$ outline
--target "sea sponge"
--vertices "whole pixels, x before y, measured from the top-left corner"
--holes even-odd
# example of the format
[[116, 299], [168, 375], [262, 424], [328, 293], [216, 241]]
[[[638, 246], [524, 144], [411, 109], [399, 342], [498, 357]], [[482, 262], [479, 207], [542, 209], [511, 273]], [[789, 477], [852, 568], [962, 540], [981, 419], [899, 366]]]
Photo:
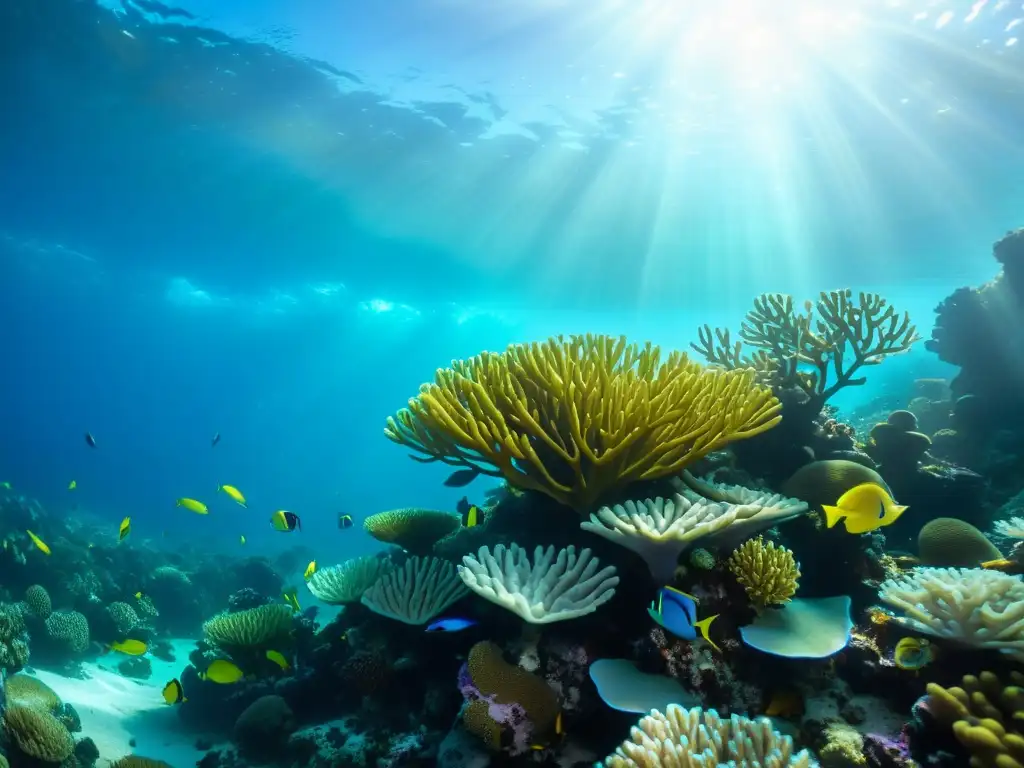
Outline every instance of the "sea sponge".
[[14, 674], [4, 682], [4, 690], [8, 703], [32, 707], [55, 714], [62, 704], [60, 697], [48, 686], [37, 678], [24, 674]]
[[446, 561], [431, 557], [423, 558], [411, 557], [402, 567], [384, 574], [362, 596], [361, 603], [376, 613], [410, 625], [422, 625], [442, 612], [453, 603], [466, 595], [468, 591], [459, 580], [453, 565]]
[[77, 655], [85, 652], [89, 647], [90, 643], [89, 626], [86, 617], [78, 611], [60, 610], [52, 613], [45, 621], [46, 632], [51, 641], [73, 654]]
[[118, 638], [123, 638], [140, 623], [139, 617], [132, 606], [124, 602], [113, 602], [105, 607], [105, 612], [110, 619]]
[[504, 353], [485, 353], [437, 371], [434, 383], [421, 385], [420, 393], [386, 423], [385, 436], [434, 461], [471, 468], [490, 465], [515, 487], [539, 491], [582, 513], [588, 512], [599, 499], [634, 482], [670, 476], [710, 452], [768, 430], [780, 421], [781, 405], [768, 388], [758, 385], [751, 370], [724, 371], [704, 368], [680, 352], [671, 352], [663, 362], [658, 346], [629, 344], [624, 337], [577, 336], [551, 338], [543, 343], [509, 345]]
[[806, 750], [795, 751], [791, 737], [783, 736], [774, 730], [768, 717], [751, 720], [735, 714], [724, 720], [713, 710], [703, 710], [697, 707], [687, 710], [673, 703], [667, 707], [664, 713], [654, 710], [631, 729], [630, 739], [624, 742], [602, 764], [607, 768], [687, 768], [691, 766], [754, 765], [775, 768], [811, 768], [817, 764]]
[[728, 567], [745, 589], [752, 603], [759, 608], [789, 601], [797, 590], [800, 571], [792, 551], [773, 542], [766, 543], [761, 536], [747, 541], [733, 552], [728, 561]]
[[52, 604], [50, 596], [47, 590], [42, 585], [32, 585], [26, 589], [24, 601], [31, 615], [39, 619], [44, 620], [52, 613]]
[[379, 578], [394, 568], [388, 559], [371, 555], [352, 559], [341, 564], [317, 570], [306, 583], [307, 587], [314, 596], [326, 603], [334, 605], [359, 602], [362, 596]]
[[974, 567], [984, 562], [1001, 558], [1002, 554], [979, 529], [967, 522], [956, 518], [937, 518], [923, 525], [918, 535], [918, 557], [923, 565], [939, 567]]
[[782, 485], [783, 494], [804, 500], [813, 508], [820, 511], [822, 505], [834, 505], [845, 492], [858, 485], [865, 483], [874, 483], [884, 488], [892, 495], [885, 481], [875, 470], [853, 461], [837, 460], [815, 461], [800, 468]]
[[66, 759], [72, 754], [74, 747], [74, 740], [65, 726], [51, 714], [35, 707], [13, 704], [6, 707], [3, 714], [3, 723], [5, 735], [25, 754], [46, 762], [59, 763]]
[[951, 726], [956, 739], [969, 751], [971, 768], [1024, 768], [1024, 675], [1015, 671], [1010, 672], [1010, 685], [1005, 685], [995, 674], [985, 671], [976, 677], [971, 675], [963, 676], [962, 687], [945, 688], [935, 683], [927, 684], [928, 708], [937, 720]]
[[280, 695], [265, 695], [257, 699], [240, 714], [235, 723], [232, 738], [242, 754], [267, 758], [279, 753], [283, 749], [295, 727], [294, 717], [291, 708]]
[[378, 513], [367, 517], [363, 524], [364, 529], [374, 538], [385, 543], [395, 544], [413, 554], [429, 554], [436, 542], [455, 531], [461, 524], [460, 518], [456, 515], [434, 510], [414, 508], [402, 508]]
[[203, 633], [206, 641], [216, 646], [229, 650], [233, 648], [257, 648], [268, 647], [289, 637], [293, 626], [293, 613], [289, 604], [275, 603], [233, 613], [221, 613], [211, 618], [203, 624]]
[[111, 762], [110, 768], [172, 768], [169, 764], [163, 761], [136, 755], [128, 755]]

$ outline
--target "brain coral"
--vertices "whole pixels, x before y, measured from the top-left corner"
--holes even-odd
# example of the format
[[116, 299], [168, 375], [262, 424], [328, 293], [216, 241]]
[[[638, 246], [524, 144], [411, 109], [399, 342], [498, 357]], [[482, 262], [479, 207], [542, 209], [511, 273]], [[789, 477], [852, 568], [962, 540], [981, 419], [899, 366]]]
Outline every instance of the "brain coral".
[[918, 555], [923, 565], [938, 567], [972, 567], [984, 562], [1001, 558], [1001, 553], [987, 538], [981, 531], [966, 521], [954, 518], [937, 518], [924, 525], [918, 534]]
[[4, 685], [5, 693], [9, 703], [32, 707], [54, 713], [61, 707], [61, 701], [58, 695], [48, 686], [37, 678], [24, 674], [15, 674], [7, 679]]
[[253, 648], [271, 645], [289, 637], [292, 629], [292, 608], [279, 602], [234, 613], [221, 613], [204, 623], [203, 632], [207, 641], [223, 648]]
[[429, 554], [435, 543], [460, 527], [461, 523], [459, 516], [439, 511], [415, 508], [404, 508], [374, 514], [364, 520], [364, 529], [377, 540], [398, 545], [412, 554]]
[[813, 508], [820, 510], [822, 504], [834, 505], [847, 490], [864, 483], [875, 483], [889, 490], [884, 480], [875, 470], [856, 462], [845, 460], [823, 460], [807, 464], [792, 475], [783, 486], [783, 494], [804, 500]]
[[15, 704], [7, 707], [3, 715], [4, 733], [24, 754], [46, 762], [59, 763], [66, 759], [72, 754], [74, 747], [73, 738], [65, 726], [51, 714], [37, 708]]
[[73, 654], [82, 654], [89, 648], [90, 640], [88, 621], [84, 615], [76, 611], [67, 611], [63, 610], [54, 612], [46, 619], [45, 626], [49, 638]]
[[25, 594], [25, 603], [28, 608], [31, 615], [44, 620], [49, 616], [52, 610], [52, 605], [50, 596], [46, 589], [40, 585], [32, 585], [27, 588]]

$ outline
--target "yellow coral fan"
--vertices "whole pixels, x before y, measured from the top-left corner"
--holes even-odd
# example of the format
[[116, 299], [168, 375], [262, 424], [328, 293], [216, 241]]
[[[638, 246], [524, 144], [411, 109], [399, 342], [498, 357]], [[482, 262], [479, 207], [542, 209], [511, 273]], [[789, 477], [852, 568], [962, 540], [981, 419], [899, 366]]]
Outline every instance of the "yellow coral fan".
[[429, 554], [434, 544], [457, 529], [461, 525], [460, 517], [445, 512], [414, 508], [404, 508], [374, 514], [364, 520], [363, 527], [374, 538], [385, 543], [395, 544], [414, 554]]
[[24, 674], [15, 674], [7, 679], [3, 686], [8, 702], [15, 704], [33, 707], [53, 713], [61, 706], [61, 701], [58, 695], [48, 686], [37, 678]]
[[65, 726], [51, 714], [33, 707], [15, 704], [7, 707], [3, 715], [4, 734], [25, 754], [46, 762], [59, 763], [66, 759], [72, 754], [74, 747], [73, 738]]
[[288, 604], [275, 603], [233, 613], [223, 613], [213, 617], [204, 623], [203, 632], [206, 640], [212, 644], [225, 648], [257, 648], [270, 645], [287, 639], [292, 629], [292, 609]]
[[760, 608], [789, 601], [797, 590], [800, 572], [792, 551], [771, 542], [766, 543], [761, 536], [747, 541], [733, 552], [728, 561], [728, 567], [744, 587], [751, 601]]
[[706, 369], [680, 352], [672, 352], [663, 362], [659, 346], [628, 344], [625, 337], [575, 336], [526, 345], [510, 345], [504, 353], [485, 353], [437, 371], [434, 384], [424, 384], [408, 406], [386, 421], [385, 436], [435, 461], [470, 467], [492, 466], [513, 486], [542, 492], [580, 512], [589, 511], [605, 494], [634, 482], [672, 476], [697, 459], [732, 442], [757, 435], [779, 423], [781, 406], [769, 388], [756, 384], [754, 371]]
[[930, 707], [936, 718], [950, 725], [956, 738], [971, 753], [970, 764], [972, 768], [1024, 768], [1024, 675], [1017, 672], [1010, 672], [1011, 685], [1004, 685], [996, 675], [990, 672], [982, 672], [977, 677], [969, 675], [963, 678], [961, 687], [944, 688], [936, 683], [928, 683], [927, 690]]

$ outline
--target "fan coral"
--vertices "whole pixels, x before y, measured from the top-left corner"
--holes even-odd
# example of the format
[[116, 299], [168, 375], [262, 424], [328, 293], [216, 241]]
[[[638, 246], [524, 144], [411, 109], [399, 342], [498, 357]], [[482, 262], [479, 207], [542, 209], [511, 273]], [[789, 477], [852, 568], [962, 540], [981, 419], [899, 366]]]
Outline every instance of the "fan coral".
[[437, 558], [425, 558], [413, 557], [406, 561], [403, 567], [384, 574], [362, 595], [361, 602], [375, 613], [412, 625], [422, 625], [468, 593], [456, 576], [455, 568], [451, 563]]
[[1024, 584], [1019, 577], [984, 569], [920, 568], [914, 571], [886, 581], [881, 585], [879, 595], [881, 600], [904, 614], [895, 616], [895, 621], [917, 632], [941, 637], [974, 647], [995, 649], [1024, 660]]
[[918, 535], [918, 554], [921, 564], [938, 567], [973, 567], [987, 561], [999, 559], [1003, 556], [979, 529], [965, 521], [955, 518], [936, 518], [923, 526]]
[[366, 556], [351, 559], [342, 564], [329, 567], [316, 571], [306, 583], [311, 593], [320, 600], [329, 604], [342, 604], [359, 602], [363, 594], [383, 575], [392, 569], [391, 563], [386, 559], [374, 556]]
[[[712, 329], [708, 324], [699, 329], [699, 343], [690, 345], [711, 364], [726, 370], [749, 369], [757, 372], [761, 380], [780, 388], [799, 387], [808, 395], [808, 411], [817, 414], [830, 397], [843, 387], [864, 384], [866, 379], [853, 377], [862, 366], [880, 363], [888, 356], [908, 351], [920, 338], [907, 313], [901, 315], [880, 295], [861, 292], [855, 303], [851, 289], [820, 292], [817, 302], [804, 302], [804, 312], [797, 311], [791, 296], [780, 294], [761, 294], [741, 325], [740, 340], [733, 343], [728, 329]], [[744, 355], [743, 342], [756, 349], [752, 355]], [[830, 382], [829, 373], [834, 373], [835, 380]]]
[[31, 707], [54, 713], [61, 707], [61, 701], [58, 695], [48, 686], [37, 678], [24, 674], [17, 674], [8, 678], [4, 684], [4, 690], [8, 703]]
[[122, 602], [114, 602], [105, 607], [105, 611], [110, 619], [118, 637], [124, 637], [141, 622], [132, 605]]
[[724, 721], [713, 709], [705, 711], [697, 707], [687, 710], [673, 703], [664, 713], [654, 710], [631, 729], [630, 740], [624, 742], [603, 763], [606, 768], [693, 768], [724, 765], [757, 766], [764, 768], [809, 768], [817, 765], [806, 750], [795, 752], [792, 739], [773, 730], [771, 721], [766, 718], [752, 720], [736, 715]]
[[765, 543], [762, 537], [747, 541], [733, 552], [728, 562], [729, 568], [746, 591], [753, 604], [759, 608], [789, 601], [797, 590], [800, 572], [792, 551], [782, 546], [777, 547], [773, 542]]
[[445, 512], [415, 508], [404, 508], [374, 514], [364, 519], [363, 528], [374, 538], [385, 543], [395, 544], [413, 554], [429, 554], [436, 542], [455, 531], [461, 524], [460, 517]]
[[45, 621], [45, 627], [49, 638], [62, 647], [73, 654], [83, 654], [89, 647], [90, 642], [89, 627], [86, 617], [79, 611], [54, 611]]
[[532, 565], [525, 549], [513, 543], [510, 548], [498, 543], [492, 555], [487, 547], [481, 547], [476, 556], [466, 555], [458, 569], [462, 581], [478, 595], [515, 613], [531, 624], [548, 623], [570, 619], [591, 613], [612, 598], [619, 581], [614, 567], [608, 566], [598, 572], [600, 563], [589, 549], [583, 549], [578, 556], [573, 546], [558, 551], [556, 560], [554, 546], [536, 548]]
[[951, 726], [956, 739], [971, 753], [971, 768], [1024, 768], [1024, 732], [1021, 727], [1024, 720], [1024, 675], [1018, 672], [1010, 672], [1011, 685], [1005, 686], [992, 672], [983, 672], [978, 676], [964, 676], [962, 687], [946, 688], [931, 682], [927, 687], [929, 710], [939, 721]]
[[289, 637], [293, 625], [291, 607], [285, 604], [275, 603], [233, 613], [221, 613], [211, 618], [203, 624], [203, 633], [207, 642], [225, 649], [238, 648], [258, 648], [272, 645]]
[[44, 620], [49, 616], [52, 610], [52, 605], [50, 596], [46, 589], [40, 585], [32, 585], [26, 589], [24, 600], [31, 614], [39, 619]]
[[53, 763], [60, 763], [72, 754], [74, 747], [74, 740], [65, 726], [50, 713], [33, 707], [14, 704], [6, 708], [3, 714], [3, 722], [5, 734], [25, 754], [43, 761]]
[[757, 385], [752, 371], [708, 370], [675, 351], [663, 362], [658, 346], [627, 344], [625, 337], [575, 336], [553, 338], [539, 344], [509, 346], [504, 353], [486, 353], [437, 371], [434, 384], [424, 384], [409, 406], [388, 419], [385, 436], [432, 460], [502, 476], [513, 486], [542, 492], [580, 512], [586, 512], [602, 497], [635, 481], [668, 477], [693, 461], [736, 440], [750, 438], [778, 424], [781, 405], [768, 388]]

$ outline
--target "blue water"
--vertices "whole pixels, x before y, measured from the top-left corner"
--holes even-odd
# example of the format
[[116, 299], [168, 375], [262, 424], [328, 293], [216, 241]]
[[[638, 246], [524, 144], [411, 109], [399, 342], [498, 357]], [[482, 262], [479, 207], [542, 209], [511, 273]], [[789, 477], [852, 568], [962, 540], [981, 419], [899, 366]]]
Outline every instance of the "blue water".
[[[881, 291], [929, 336], [935, 304], [958, 285], [983, 283], [996, 273], [989, 244], [1020, 221], [1021, 63], [1008, 4], [847, 4], [860, 15], [856, 35], [801, 48], [785, 68], [767, 66], [792, 47], [764, 3], [695, 4], [684, 14], [670, 4], [531, 0], [513, 5], [400, 0], [374, 6], [323, 0], [185, 0], [172, 9], [142, 1], [6, 0], [0, 14], [0, 322], [2, 345], [0, 477], [57, 512], [133, 519], [134, 535], [238, 551], [239, 533], [253, 552], [274, 552], [299, 537], [272, 532], [267, 516], [280, 507], [301, 514], [304, 538], [338, 560], [375, 546], [360, 530], [338, 531], [336, 520], [405, 505], [451, 509], [463, 494], [482, 495], [484, 482], [461, 491], [442, 487], [446, 469], [414, 463], [382, 436], [383, 422], [451, 359], [559, 333], [613, 333], [685, 349], [702, 322], [735, 327], [758, 292], [783, 290], [802, 298], [839, 286]], [[835, 399], [844, 408], [948, 370], [920, 347], [870, 372], [870, 385]], [[246, 511], [213, 491], [222, 482], [239, 486], [251, 501]], [[181, 495], [206, 500], [212, 513], [203, 518], [173, 507]]]

